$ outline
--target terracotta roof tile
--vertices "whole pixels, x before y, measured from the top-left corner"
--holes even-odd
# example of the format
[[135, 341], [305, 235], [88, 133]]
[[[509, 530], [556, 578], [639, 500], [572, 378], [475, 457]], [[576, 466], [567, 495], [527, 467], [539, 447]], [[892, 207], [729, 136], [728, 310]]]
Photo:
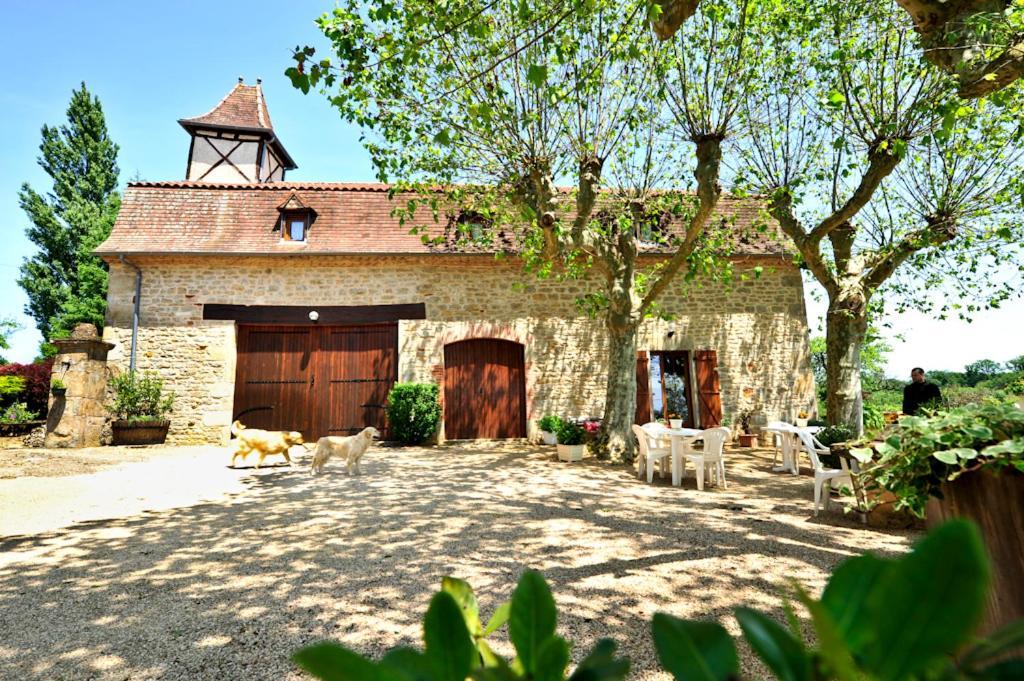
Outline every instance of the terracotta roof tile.
[[[234, 254], [409, 254], [515, 251], [515, 235], [502, 234], [492, 248], [456, 242], [454, 226], [444, 223], [432, 224], [427, 232], [440, 243], [425, 244], [420, 234], [411, 234], [391, 213], [398, 203], [389, 199], [390, 186], [376, 183], [320, 183], [284, 182], [253, 184], [228, 184], [189, 182], [143, 182], [130, 184], [123, 197], [121, 209], [110, 237], [96, 251], [102, 255], [157, 253]], [[773, 224], [763, 233], [750, 228], [762, 219], [761, 203], [754, 198], [722, 197], [717, 214], [735, 218], [735, 254], [753, 256], [781, 256], [792, 250]], [[280, 207], [294, 199], [313, 210], [315, 215], [304, 244], [282, 240], [279, 228]], [[657, 254], [654, 246], [643, 251]]]
[[180, 120], [183, 125], [210, 125], [261, 130], [272, 130], [273, 128], [263, 95], [261, 85], [248, 86], [240, 81], [215, 107], [208, 112], [197, 117]]

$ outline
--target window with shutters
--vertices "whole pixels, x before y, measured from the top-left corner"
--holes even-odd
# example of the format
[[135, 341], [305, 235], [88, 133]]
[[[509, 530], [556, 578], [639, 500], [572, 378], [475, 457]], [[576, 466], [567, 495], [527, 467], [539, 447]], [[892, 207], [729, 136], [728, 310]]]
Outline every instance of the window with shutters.
[[[650, 351], [646, 360], [646, 366], [641, 366], [644, 358], [638, 358], [638, 399], [649, 399], [649, 405], [638, 405], [637, 413], [638, 417], [649, 414], [651, 419], [680, 419], [685, 427], [693, 427], [695, 423], [691, 384], [690, 357], [687, 351]], [[639, 384], [646, 379], [646, 385]]]

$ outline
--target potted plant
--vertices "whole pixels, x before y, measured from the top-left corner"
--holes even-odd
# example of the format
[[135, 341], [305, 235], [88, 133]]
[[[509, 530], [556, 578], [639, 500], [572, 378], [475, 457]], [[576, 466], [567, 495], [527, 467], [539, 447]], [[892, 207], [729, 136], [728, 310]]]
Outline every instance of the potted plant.
[[750, 411], [743, 411], [739, 416], [740, 426], [742, 431], [739, 436], [740, 446], [751, 448], [758, 446], [758, 436], [751, 431], [750, 422], [752, 414]]
[[927, 417], [904, 417], [885, 441], [868, 448], [852, 448], [849, 452], [866, 466], [861, 478], [869, 490], [890, 493], [896, 497], [895, 508], [908, 510], [919, 517], [931, 528], [952, 517], [965, 517], [975, 521], [982, 531], [987, 549], [992, 557], [995, 597], [990, 600], [983, 632], [1024, 616], [1024, 562], [1020, 558], [1020, 527], [1024, 526], [1024, 411], [1009, 403], [969, 404]]
[[66, 386], [63, 381], [59, 378], [54, 378], [51, 382], [51, 392], [55, 397], [59, 398], [65, 396], [67, 390]]
[[585, 449], [586, 430], [582, 426], [570, 420], [563, 420], [560, 424], [556, 433], [557, 437], [557, 452], [559, 460], [571, 462], [582, 460]]
[[557, 445], [557, 431], [562, 421], [560, 417], [549, 414], [541, 418], [538, 423], [538, 426], [542, 443], [546, 445]]
[[672, 412], [668, 412], [667, 417], [669, 422], [669, 426], [674, 429], [682, 428], [682, 419], [678, 413]]
[[804, 428], [808, 426], [809, 413], [805, 411], [800, 411], [798, 414], [794, 425], [799, 428]]
[[114, 393], [114, 402], [108, 409], [116, 419], [112, 422], [113, 445], [140, 445], [161, 444], [165, 441], [170, 423], [165, 417], [172, 410], [175, 394], [165, 393], [162, 379], [151, 372], [141, 376], [134, 372], [125, 372], [114, 377], [110, 383]]

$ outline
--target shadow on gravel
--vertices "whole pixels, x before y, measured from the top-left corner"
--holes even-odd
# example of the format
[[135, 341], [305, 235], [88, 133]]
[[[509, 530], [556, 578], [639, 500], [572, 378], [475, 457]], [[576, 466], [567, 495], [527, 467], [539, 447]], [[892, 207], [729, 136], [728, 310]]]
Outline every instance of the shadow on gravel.
[[274, 468], [247, 475], [245, 490], [225, 501], [82, 524], [51, 534], [10, 538], [0, 544], [4, 558], [0, 581], [0, 678], [64, 678], [267, 679], [300, 678], [287, 658], [296, 648], [329, 637], [374, 655], [395, 644], [418, 644], [420, 618], [443, 575], [456, 574], [474, 583], [486, 616], [509, 595], [520, 572], [529, 566], [544, 571], [560, 604], [560, 630], [573, 642], [576, 660], [600, 637], [616, 637], [632, 660], [637, 679], [652, 675], [656, 666], [648, 635], [649, 617], [658, 609], [685, 616], [723, 618], [742, 601], [779, 612], [780, 595], [792, 577], [819, 589], [828, 571], [844, 557], [872, 548], [887, 553], [904, 551], [912, 534], [871, 531], [836, 513], [811, 524], [810, 479], [769, 473], [769, 459], [735, 452], [729, 462], [729, 489], [697, 493], [690, 477], [682, 489], [637, 481], [631, 470], [590, 461], [574, 465], [555, 462], [550, 450], [516, 444], [428, 449], [373, 449], [364, 460], [364, 475], [349, 478], [335, 461], [323, 476], [311, 477], [306, 466]]

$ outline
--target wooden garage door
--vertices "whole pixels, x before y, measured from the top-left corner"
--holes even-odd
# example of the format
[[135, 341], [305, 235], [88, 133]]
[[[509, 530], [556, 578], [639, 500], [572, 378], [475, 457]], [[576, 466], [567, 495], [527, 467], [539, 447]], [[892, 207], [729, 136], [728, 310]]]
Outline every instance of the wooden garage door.
[[444, 397], [445, 437], [451, 439], [484, 439], [521, 438], [526, 436], [526, 395], [523, 345], [514, 342], [495, 339], [471, 339], [446, 345], [444, 353], [445, 371]]
[[383, 406], [389, 391], [397, 379], [397, 324], [366, 326], [322, 327], [240, 326], [238, 332], [238, 352], [234, 409], [235, 417], [250, 427], [272, 430], [299, 430], [308, 441], [326, 435], [348, 435], [371, 425], [388, 434]]

